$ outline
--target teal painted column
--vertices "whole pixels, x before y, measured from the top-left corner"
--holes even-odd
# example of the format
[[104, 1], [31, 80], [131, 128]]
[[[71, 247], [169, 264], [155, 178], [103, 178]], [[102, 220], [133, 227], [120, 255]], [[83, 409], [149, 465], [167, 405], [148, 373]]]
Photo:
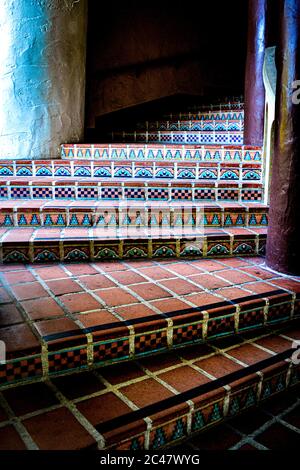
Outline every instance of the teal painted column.
[[27, 159], [58, 158], [59, 152], [59, 145], [64, 142], [77, 142], [83, 139], [84, 123], [86, 42], [87, 0], [1, 0], [0, 33], [0, 159], [10, 158]]

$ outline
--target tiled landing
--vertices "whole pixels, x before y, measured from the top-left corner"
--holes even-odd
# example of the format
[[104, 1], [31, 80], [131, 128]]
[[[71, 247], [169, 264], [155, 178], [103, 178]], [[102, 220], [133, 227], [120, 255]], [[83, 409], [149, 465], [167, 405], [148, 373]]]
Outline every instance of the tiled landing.
[[[205, 345], [195, 345], [170, 354], [140, 359], [122, 366], [116, 365], [74, 375], [48, 379], [44, 383], [31, 384], [4, 390], [0, 393], [0, 449], [42, 449], [47, 450], [104, 449], [159, 449], [179, 442], [186, 437], [208, 429], [249, 409], [254, 414], [259, 404], [265, 408], [271, 398], [287, 390], [293, 391], [300, 379], [299, 366], [292, 362], [289, 355], [293, 340], [300, 338], [299, 323], [269, 334], [264, 332], [240, 335], [234, 341], [214, 340]], [[267, 447], [270, 439], [266, 433], [256, 440]], [[282, 432], [282, 425], [278, 423], [271, 429], [273, 436]], [[284, 418], [297, 426], [295, 415], [291, 413]], [[227, 435], [221, 435], [224, 444]], [[287, 358], [279, 361], [284, 354]]]
[[0, 338], [7, 344], [8, 362], [0, 367], [0, 383], [2, 387], [19, 383], [23, 381], [44, 379], [55, 374], [62, 374], [128, 360], [182, 347], [194, 343], [204, 343], [218, 337], [232, 336], [264, 327], [269, 331], [281, 324], [298, 319], [300, 312], [300, 278], [281, 276], [266, 269], [263, 258], [220, 258], [212, 260], [155, 260], [102, 262], [74, 264], [46, 264], [1, 266], [0, 315]]

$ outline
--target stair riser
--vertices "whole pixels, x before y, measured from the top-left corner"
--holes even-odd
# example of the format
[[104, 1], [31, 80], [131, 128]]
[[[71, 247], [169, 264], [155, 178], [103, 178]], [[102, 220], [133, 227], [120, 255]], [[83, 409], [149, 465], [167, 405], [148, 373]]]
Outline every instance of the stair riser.
[[157, 185], [143, 183], [132, 185], [117, 183], [112, 180], [111, 184], [107, 185], [101, 184], [75, 185], [65, 184], [46, 186], [48, 185], [4, 186], [0, 186], [0, 200], [18, 200], [27, 199], [36, 200], [40, 199], [49, 200], [76, 200], [80, 201], [97, 200], [115, 200], [150, 201], [165, 201], [225, 202], [223, 201], [247, 203], [248, 202], [261, 202], [263, 198], [262, 186], [258, 184], [196, 184], [177, 185], [174, 181], [165, 185], [161, 184]]
[[12, 209], [2, 209], [0, 213], [0, 227], [7, 227], [61, 226], [80, 227], [95, 227], [99, 226], [124, 227], [176, 227], [180, 226], [201, 228], [210, 227], [255, 227], [268, 225], [268, 210], [252, 208], [250, 213], [243, 208], [233, 210], [228, 209], [202, 209], [198, 207], [151, 207], [142, 205], [138, 207], [130, 207], [130, 203], [119, 207], [105, 206], [90, 208], [61, 208], [49, 207], [32, 209], [19, 207]]
[[244, 120], [244, 110], [237, 110], [235, 111], [227, 111], [223, 110], [223, 111], [218, 110], [202, 112], [200, 111], [196, 111], [177, 113], [173, 113], [165, 114], [163, 117], [164, 120]]
[[134, 142], [180, 144], [220, 145], [243, 145], [243, 132], [231, 131], [218, 132], [209, 130], [205, 132], [182, 132], [167, 132], [163, 131], [151, 132], [135, 132], [131, 133], [127, 132], [112, 132], [106, 137], [113, 142]]
[[[300, 318], [299, 300], [292, 299], [292, 295], [283, 294], [282, 298], [268, 304], [269, 300], [258, 301], [257, 305], [253, 304], [250, 309], [244, 308], [240, 312], [240, 305], [233, 305], [232, 313], [208, 318], [209, 311], [197, 312], [198, 320], [188, 321], [183, 318], [181, 322], [174, 324], [169, 319], [169, 326], [142, 330], [134, 331], [134, 326], [131, 326], [132, 334], [124, 324], [120, 324], [120, 328], [124, 330], [122, 334], [114, 334], [112, 329], [109, 333], [110, 339], [105, 338], [104, 333], [94, 331], [92, 343], [90, 339], [91, 333], [87, 330], [86, 335], [82, 332], [83, 339], [74, 341], [72, 336], [68, 343], [67, 332], [65, 332], [65, 339], [61, 336], [59, 345], [52, 342], [45, 337], [41, 341], [47, 344], [47, 351], [44, 347], [25, 356], [12, 358], [10, 356], [5, 364], [0, 365], [0, 389], [13, 384], [20, 384], [29, 381], [39, 381], [53, 375], [57, 376], [63, 375], [67, 372], [73, 372], [130, 360], [145, 356], [176, 349], [222, 337], [227, 337], [263, 327], [276, 328], [285, 323]], [[22, 379], [20, 375], [20, 364], [23, 364], [22, 371]], [[69, 345], [73, 340], [73, 346]]]
[[176, 121], [152, 121], [143, 123], [139, 123], [136, 127], [138, 131], [204, 131], [237, 131], [242, 132], [244, 129], [244, 120], [198, 120]]
[[225, 110], [233, 112], [235, 110], [243, 110], [244, 108], [244, 102], [240, 100], [240, 97], [232, 97], [224, 102], [222, 102], [216, 103], [207, 105], [207, 104], [188, 106], [186, 109], [189, 111], [204, 111], [206, 112], [214, 110], [217, 111], [225, 111]]
[[[227, 235], [223, 233], [212, 236], [202, 236], [198, 237], [190, 231], [181, 230], [182, 235], [164, 234], [163, 229], [161, 235], [154, 233], [149, 237], [142, 232], [137, 239], [137, 233], [133, 234], [129, 232], [122, 233], [119, 238], [108, 233], [95, 238], [88, 232], [83, 235], [74, 235], [74, 239], [70, 238], [64, 239], [63, 229], [56, 229], [58, 233], [54, 234], [47, 232], [47, 237], [40, 240], [35, 239], [36, 233], [30, 231], [21, 241], [10, 241], [7, 235], [2, 236], [2, 248], [0, 252], [0, 260], [5, 263], [26, 263], [84, 261], [123, 259], [132, 259], [151, 258], [155, 259], [175, 257], [185, 259], [190, 256], [195, 259], [208, 258], [265, 255], [266, 235], [263, 230], [260, 234], [250, 233], [243, 235]], [[93, 230], [87, 228], [82, 230]]]
[[170, 144], [162, 145], [159, 144], [143, 145], [136, 144], [102, 145], [65, 144], [61, 146], [61, 154], [62, 158], [70, 159], [105, 160], [115, 159], [128, 160], [139, 160], [137, 161], [148, 160], [156, 161], [163, 160], [190, 160], [216, 163], [223, 161], [228, 163], [233, 162], [258, 163], [262, 163], [262, 151], [258, 148], [238, 146], [235, 148], [229, 148], [225, 146], [210, 146], [174, 145]]

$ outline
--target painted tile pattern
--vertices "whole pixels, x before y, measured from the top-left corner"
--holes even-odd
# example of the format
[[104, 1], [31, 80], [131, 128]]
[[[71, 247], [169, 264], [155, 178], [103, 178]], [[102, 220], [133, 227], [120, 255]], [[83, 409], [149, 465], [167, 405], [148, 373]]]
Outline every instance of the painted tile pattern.
[[203, 145], [191, 145], [159, 144], [151, 143], [151, 147], [145, 144], [132, 144], [63, 144], [61, 147], [61, 156], [63, 159], [96, 160], [129, 160], [146, 161], [150, 160], [161, 161], [182, 160], [223, 162], [230, 162], [261, 163], [262, 159], [262, 153], [260, 147], [237, 145], [234, 146], [214, 145], [207, 146]]
[[264, 255], [266, 242], [266, 229], [261, 227], [254, 228], [214, 227], [203, 229], [194, 228], [190, 226], [176, 226], [172, 227], [164, 226], [163, 220], [158, 227], [157, 222], [158, 215], [152, 214], [155, 223], [148, 227], [135, 226], [121, 227], [109, 223], [113, 214], [100, 214], [95, 227], [90, 227], [85, 215], [73, 213], [71, 218], [72, 224], [65, 228], [66, 220], [57, 213], [51, 212], [45, 219], [46, 224], [42, 227], [13, 227], [0, 227], [0, 260], [4, 263], [35, 263], [61, 261], [88, 261], [110, 259], [170, 258], [204, 258]]

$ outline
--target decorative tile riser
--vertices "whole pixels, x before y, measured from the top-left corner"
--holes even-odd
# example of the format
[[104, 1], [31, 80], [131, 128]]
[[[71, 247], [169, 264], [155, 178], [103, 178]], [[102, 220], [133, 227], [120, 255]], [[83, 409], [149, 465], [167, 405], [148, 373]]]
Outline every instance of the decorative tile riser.
[[[6, 364], [0, 365], [0, 388], [5, 388], [12, 385], [19, 385], [25, 382], [32, 382], [46, 379], [51, 376], [58, 376], [82, 370], [86, 370], [108, 365], [113, 363], [131, 360], [169, 350], [174, 350], [193, 344], [204, 343], [209, 340], [224, 336], [228, 337], [255, 328], [259, 329], [262, 325], [267, 327], [272, 325], [276, 320], [276, 327], [287, 322], [299, 319], [299, 314], [295, 314], [295, 303], [299, 301], [294, 294], [283, 294], [290, 297], [289, 301], [278, 300], [271, 310], [268, 305], [268, 299], [264, 299], [264, 306], [262, 316], [256, 320], [255, 325], [251, 319], [253, 309], [240, 312], [240, 305], [234, 305], [235, 311], [229, 315], [223, 315], [210, 319], [207, 311], [197, 312], [198, 317], [203, 319], [192, 322], [184, 321], [184, 315], [182, 325], [174, 325], [170, 316], [168, 320], [168, 326], [150, 331], [142, 332], [134, 332], [134, 325], [130, 327], [132, 331], [125, 336], [112, 338], [108, 340], [90, 341], [90, 329], [82, 330], [82, 334], [86, 334], [86, 342], [80, 345], [62, 349], [53, 349], [53, 344], [48, 351], [47, 346], [42, 348], [42, 353], [7, 360]], [[277, 319], [276, 309], [282, 310], [284, 305], [284, 315]], [[47, 343], [46, 338], [43, 343]]]
[[42, 207], [34, 209], [19, 207], [12, 209], [0, 209], [0, 227], [116, 227], [185, 227], [201, 228], [210, 227], [247, 227], [251, 228], [268, 226], [268, 210], [251, 208], [251, 213], [244, 207], [232, 211], [228, 208], [201, 208], [194, 206], [171, 207], [166, 205], [159, 208], [150, 204], [133, 207], [129, 204], [117, 207], [103, 205], [93, 208], [68, 208]]
[[[118, 161], [104, 160], [100, 162], [96, 161], [49, 160], [47, 161], [0, 161], [0, 178], [2, 176], [0, 197], [5, 197], [4, 191], [6, 186], [18, 186], [19, 178], [37, 177], [42, 180], [46, 178], [75, 178], [78, 182], [78, 178], [93, 178], [97, 181], [88, 181], [95, 184], [102, 178], [133, 178], [139, 181], [146, 179], [157, 179], [162, 181], [166, 179], [175, 180], [202, 180], [202, 184], [210, 180], [222, 181], [260, 183], [262, 178], [261, 162], [248, 160], [243, 162], [237, 161], [184, 161], [136, 161], [122, 160]], [[17, 188], [12, 193], [12, 197], [18, 197]], [[36, 182], [32, 180], [31, 185], [35, 186]], [[25, 192], [23, 197], [29, 197]], [[17, 180], [13, 180], [14, 176]]]
[[150, 143], [149, 145], [145, 144], [114, 144], [108, 145], [94, 144], [65, 144], [61, 146], [61, 156], [63, 159], [96, 160], [141, 160], [167, 160], [193, 160], [207, 162], [211, 161], [218, 162], [220, 161], [229, 162], [261, 163], [262, 159], [262, 150], [258, 147], [249, 147], [238, 145], [233, 147], [218, 145], [219, 146], [190, 145], [186, 144], [182, 145], [168, 144], [163, 145]]
[[130, 142], [156, 143], [179, 144], [189, 144], [212, 145], [243, 145], [243, 132], [233, 130], [229, 131], [220, 131], [209, 130], [205, 131], [174, 131], [168, 132], [169, 131], [144, 132], [113, 132], [107, 135], [108, 141], [117, 142], [125, 142], [132, 143]]
[[137, 125], [138, 131], [201, 131], [238, 131], [240, 132], [244, 130], [244, 120], [198, 120], [176, 121], [172, 121], [156, 121], [141, 123]]
[[3, 263], [35, 263], [61, 261], [87, 261], [111, 259], [170, 258], [174, 257], [181, 258], [206, 258], [244, 256], [253, 256], [262, 255], [266, 242], [266, 235], [250, 234], [246, 237], [236, 238], [222, 235], [219, 240], [211, 240], [207, 237], [197, 237], [183, 231], [181, 239], [176, 236], [170, 235], [168, 239], [159, 237], [155, 231], [152, 235], [149, 231], [149, 238], [135, 239], [136, 235], [128, 234], [128, 240], [124, 239], [109, 238], [102, 240], [98, 238], [83, 239], [80, 241], [64, 240], [62, 235], [60, 240], [48, 238], [43, 240], [32, 240], [28, 242], [9, 242], [3, 241], [0, 250], [0, 257]]
[[145, 432], [137, 434], [129, 439], [124, 439], [116, 444], [111, 445], [107, 445], [106, 449], [123, 451], [126, 450], [160, 450], [184, 441], [186, 437], [191, 436], [207, 429], [221, 422], [225, 422], [229, 419], [242, 413], [258, 405], [265, 400], [281, 392], [289, 389], [300, 382], [300, 379], [293, 383], [289, 374], [294, 369], [290, 369], [288, 363], [285, 370], [281, 372], [256, 381], [255, 384], [239, 386], [237, 389], [231, 390], [225, 396], [220, 399], [215, 400], [211, 399], [204, 405], [197, 406], [188, 412], [168, 421], [158, 426], [152, 425], [150, 429]]
[[158, 183], [135, 182], [117, 183], [112, 179], [111, 184], [101, 183], [97, 183], [85, 185], [82, 183], [68, 184], [68, 182], [58, 185], [55, 183], [51, 186], [34, 183], [31, 187], [27, 182], [25, 186], [20, 185], [16, 186], [4, 186], [0, 187], [0, 200], [6, 201], [7, 200], [21, 200], [59, 200], [109, 200], [122, 201], [131, 200], [148, 201], [149, 205], [153, 201], [161, 200], [166, 201], [202, 201], [219, 202], [232, 201], [244, 203], [251, 202], [261, 202], [263, 197], [263, 190], [261, 184], [251, 183], [234, 183], [230, 182], [226, 183], [176, 183], [175, 181]]
[[240, 109], [229, 111], [223, 110], [200, 111], [196, 111], [173, 113], [165, 114], [163, 117], [164, 120], [225, 120], [223, 121], [230, 120], [244, 120], [244, 110]]

